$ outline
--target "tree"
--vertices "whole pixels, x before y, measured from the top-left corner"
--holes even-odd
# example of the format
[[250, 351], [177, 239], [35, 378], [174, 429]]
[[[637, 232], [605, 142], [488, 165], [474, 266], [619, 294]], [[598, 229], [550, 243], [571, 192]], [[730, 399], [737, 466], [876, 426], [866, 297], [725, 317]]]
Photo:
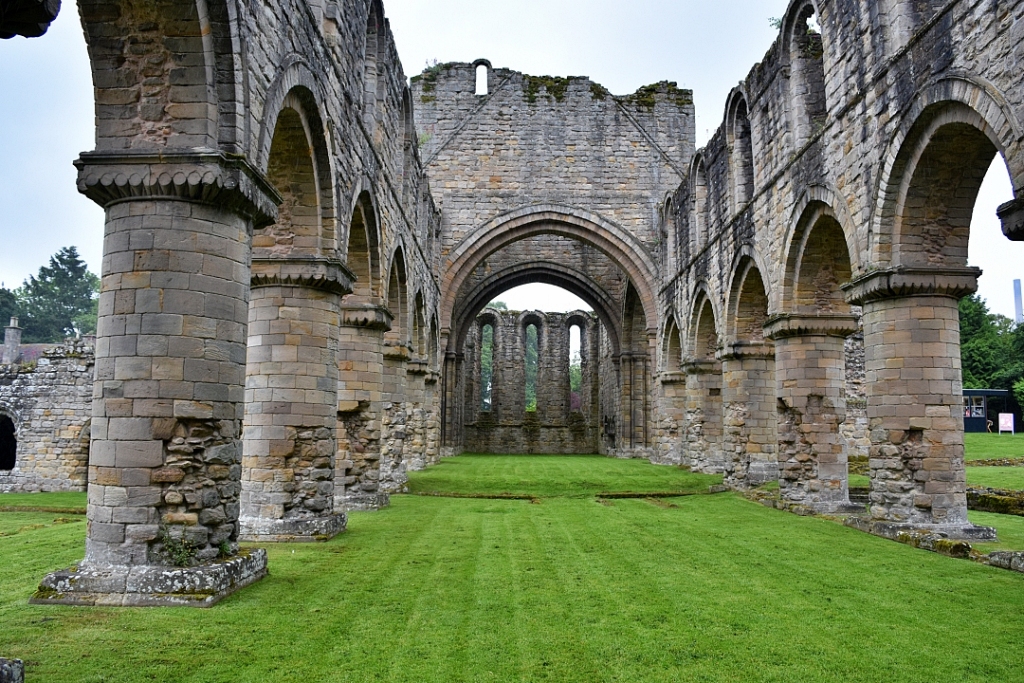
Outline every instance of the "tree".
[[15, 292], [0, 285], [0, 328], [6, 326], [9, 322], [11, 318], [18, 315], [18, 304]]
[[16, 292], [25, 342], [57, 342], [77, 333], [95, 333], [100, 278], [88, 271], [86, 263], [81, 259], [75, 247], [65, 247], [52, 256], [48, 266], [41, 267], [37, 276], [30, 276]]

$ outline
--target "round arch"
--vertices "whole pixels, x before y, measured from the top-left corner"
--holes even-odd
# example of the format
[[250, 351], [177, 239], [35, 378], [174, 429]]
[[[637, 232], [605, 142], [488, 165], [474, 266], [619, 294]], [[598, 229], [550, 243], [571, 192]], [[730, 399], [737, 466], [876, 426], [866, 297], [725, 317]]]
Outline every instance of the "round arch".
[[492, 300], [503, 291], [522, 284], [537, 282], [561, 287], [581, 298], [591, 306], [607, 330], [614, 353], [618, 353], [621, 336], [615, 302], [592, 279], [577, 271], [553, 262], [534, 262], [514, 265], [494, 274], [460, 300], [466, 302], [459, 305], [453, 316], [455, 327], [453, 338], [456, 350], [461, 347], [476, 315]]
[[709, 343], [706, 339], [703, 350], [701, 346], [700, 335], [709, 331], [702, 323], [705, 310], [710, 309], [711, 319], [711, 327], [710, 332], [714, 334], [716, 348], [722, 335], [720, 325], [721, 315], [719, 306], [715, 298], [710, 295], [712, 291], [707, 282], [703, 280], [696, 286], [691, 302], [689, 315], [687, 319], [688, 325], [685, 338], [685, 348], [690, 356], [699, 360], [707, 360]]
[[[556, 205], [538, 205], [524, 208], [499, 216], [482, 226], [465, 238], [450, 256], [446, 270], [448, 283], [441, 301], [442, 330], [452, 331], [456, 302], [462, 294], [461, 290], [468, 277], [485, 258], [508, 245], [537, 235], [554, 234], [578, 240], [599, 250], [610, 258], [623, 270], [639, 293], [648, 327], [652, 334], [657, 332], [658, 313], [656, 307], [657, 298], [654, 290], [658, 269], [651, 255], [624, 229], [594, 214], [577, 209]], [[456, 350], [453, 334], [449, 339], [449, 351]]]
[[904, 115], [888, 146], [888, 152], [879, 175], [877, 197], [870, 223], [869, 247], [872, 264], [883, 266], [902, 265], [898, 247], [902, 227], [901, 218], [909, 190], [920, 161], [941, 129], [959, 124], [973, 129], [989, 143], [1005, 160], [1016, 194], [1024, 182], [1024, 159], [1018, 142], [1022, 137], [1022, 129], [1009, 106], [997, 89], [971, 75], [958, 75], [943, 79], [922, 90]]
[[740, 339], [740, 331], [738, 326], [741, 321], [740, 307], [744, 301], [743, 293], [747, 291], [747, 282], [752, 273], [759, 279], [765, 302], [764, 318], [771, 314], [773, 298], [769, 280], [765, 276], [766, 272], [763, 261], [757, 251], [750, 245], [744, 245], [736, 255], [731, 271], [730, 285], [725, 308], [726, 316], [722, 319], [721, 328], [725, 333], [727, 343], [752, 341]]

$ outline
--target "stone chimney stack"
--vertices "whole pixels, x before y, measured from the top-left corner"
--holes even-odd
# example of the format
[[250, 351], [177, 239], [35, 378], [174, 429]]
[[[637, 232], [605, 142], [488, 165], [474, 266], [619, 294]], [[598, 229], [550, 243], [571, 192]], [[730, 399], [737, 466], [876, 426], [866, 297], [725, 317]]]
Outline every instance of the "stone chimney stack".
[[9, 324], [5, 329], [4, 342], [2, 356], [2, 364], [11, 364], [17, 362], [20, 356], [20, 349], [22, 328], [18, 327], [18, 317], [12, 317]]

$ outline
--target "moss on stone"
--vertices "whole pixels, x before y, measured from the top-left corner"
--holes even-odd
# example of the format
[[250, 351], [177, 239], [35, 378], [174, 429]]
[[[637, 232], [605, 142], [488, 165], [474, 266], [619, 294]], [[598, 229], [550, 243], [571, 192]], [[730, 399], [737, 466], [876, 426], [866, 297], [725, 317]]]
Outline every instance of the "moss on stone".
[[591, 83], [590, 88], [593, 99], [604, 100], [610, 95], [609, 91], [601, 85], [597, 83]]
[[572, 78], [566, 78], [547, 76], [530, 76], [526, 75], [524, 78], [524, 91], [528, 102], [532, 103], [536, 102], [537, 97], [542, 88], [546, 91], [547, 95], [560, 102], [564, 100], [565, 95]]
[[684, 107], [693, 105], [692, 91], [678, 88], [676, 82], [666, 81], [656, 83], [641, 87], [634, 93], [621, 99], [623, 103], [646, 109], [653, 109], [657, 102], [657, 95], [663, 95], [679, 107]]

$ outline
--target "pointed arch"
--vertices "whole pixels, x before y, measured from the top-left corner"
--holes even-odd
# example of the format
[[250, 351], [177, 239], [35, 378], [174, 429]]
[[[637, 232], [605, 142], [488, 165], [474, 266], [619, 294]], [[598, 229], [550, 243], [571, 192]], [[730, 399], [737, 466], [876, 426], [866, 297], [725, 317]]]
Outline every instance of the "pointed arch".
[[784, 21], [783, 34], [785, 42], [783, 54], [790, 67], [788, 76], [791, 107], [789, 109], [793, 148], [798, 149], [802, 147], [816, 135], [823, 125], [827, 115], [824, 54], [825, 50], [823, 33], [817, 24], [820, 17], [815, 0], [804, 0], [804, 2], [791, 5]]
[[720, 318], [713, 299], [709, 295], [706, 283], [702, 283], [696, 290], [691, 310], [687, 348], [688, 356], [697, 361], [703, 362], [713, 361], [717, 354], [720, 342], [718, 322]]
[[409, 340], [409, 326], [408, 283], [406, 264], [403, 246], [399, 245], [392, 254], [389, 271], [387, 297], [387, 305], [392, 317], [391, 328], [385, 338], [397, 344], [406, 344]]
[[355, 276], [352, 293], [344, 300], [349, 303], [368, 304], [374, 303], [379, 295], [380, 267], [379, 224], [377, 220], [377, 214], [371, 195], [367, 192], [361, 192], [353, 208], [346, 249], [346, 264]]
[[690, 192], [691, 204], [690, 239], [692, 254], [695, 255], [705, 248], [708, 242], [710, 223], [707, 174], [704, 150], [699, 150], [691, 162], [690, 175]]
[[734, 267], [728, 308], [729, 316], [726, 322], [729, 343], [743, 345], [756, 345], [766, 343], [763, 327], [769, 313], [769, 290], [762, 271], [754, 257], [747, 250], [743, 250], [737, 259]]
[[732, 212], [735, 213], [752, 200], [755, 192], [754, 157], [752, 128], [746, 94], [738, 88], [733, 90], [727, 103], [726, 118], [726, 135], [729, 152], [729, 162], [732, 204]]
[[661, 369], [666, 372], [679, 372], [682, 366], [683, 349], [681, 339], [680, 331], [675, 319], [674, 313], [670, 312], [665, 313], [666, 323], [663, 335]]
[[840, 287], [853, 279], [853, 269], [845, 231], [830, 206], [820, 201], [810, 201], [793, 227], [788, 243], [783, 280], [781, 284], [781, 310], [791, 313], [806, 314], [848, 314], [851, 306], [847, 303]]

